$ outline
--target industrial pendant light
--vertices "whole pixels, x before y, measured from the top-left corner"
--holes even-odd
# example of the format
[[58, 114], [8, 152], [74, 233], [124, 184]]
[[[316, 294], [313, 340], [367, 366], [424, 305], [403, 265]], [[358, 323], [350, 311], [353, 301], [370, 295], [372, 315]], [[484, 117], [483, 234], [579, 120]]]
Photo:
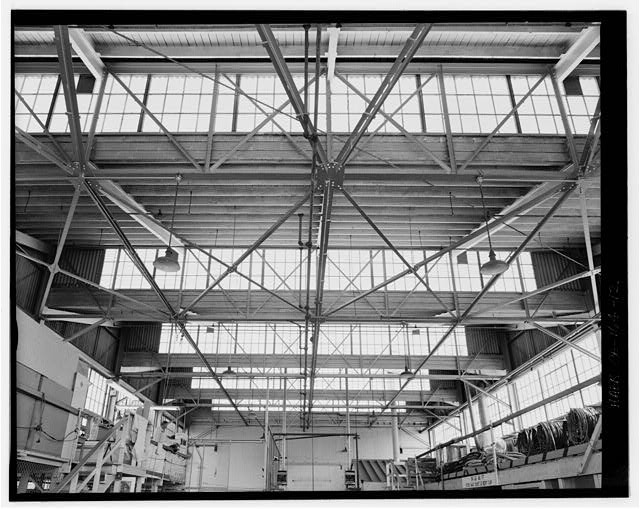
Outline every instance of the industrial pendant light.
[[236, 372], [230, 367], [232, 366], [228, 366], [228, 367], [225, 371], [221, 373], [221, 375], [230, 376], [236, 375]]
[[404, 370], [400, 374], [401, 379], [407, 379], [413, 376], [413, 372], [410, 369], [410, 357], [409, 342], [408, 327], [405, 323], [405, 336], [406, 340], [405, 359], [405, 363]]
[[496, 255], [493, 250], [490, 235], [490, 231], [488, 221], [488, 217], [485, 205], [482, 187], [483, 178], [479, 176], [477, 179], [480, 189], [483, 210], [485, 218], [488, 240], [490, 249], [489, 254], [489, 261], [484, 264], [480, 267], [480, 273], [483, 275], [496, 275], [504, 273], [509, 267], [509, 266], [506, 262], [496, 259]]
[[171, 248], [172, 233], [174, 224], [176, 204], [177, 202], [178, 186], [182, 179], [182, 175], [178, 174], [176, 176], [176, 186], [170, 232], [168, 247], [167, 248], [164, 256], [157, 257], [153, 264], [156, 269], [163, 272], [178, 272], [180, 269], [180, 265], [178, 259], [178, 253]]

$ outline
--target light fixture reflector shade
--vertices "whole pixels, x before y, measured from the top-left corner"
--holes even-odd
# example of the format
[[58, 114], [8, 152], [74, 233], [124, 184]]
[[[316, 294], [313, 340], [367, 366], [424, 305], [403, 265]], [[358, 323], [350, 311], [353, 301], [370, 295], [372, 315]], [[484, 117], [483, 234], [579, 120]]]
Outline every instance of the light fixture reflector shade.
[[414, 375], [413, 374], [408, 368], [404, 368], [406, 369], [400, 374], [400, 378], [407, 379]]
[[178, 272], [180, 269], [180, 265], [178, 261], [178, 253], [174, 250], [169, 247], [166, 251], [164, 256], [160, 256], [155, 260], [153, 264], [156, 269], [163, 272]]
[[484, 275], [494, 275], [501, 274], [508, 270], [509, 266], [506, 262], [496, 259], [496, 255], [492, 249], [489, 254], [489, 261], [482, 265], [480, 269], [480, 273]]

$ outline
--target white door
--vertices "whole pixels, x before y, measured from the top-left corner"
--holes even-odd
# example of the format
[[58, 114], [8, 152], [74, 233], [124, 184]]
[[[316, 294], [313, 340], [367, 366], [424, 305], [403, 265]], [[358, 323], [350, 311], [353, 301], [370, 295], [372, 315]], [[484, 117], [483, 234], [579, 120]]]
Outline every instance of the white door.
[[315, 465], [312, 469], [311, 465], [290, 465], [288, 467], [288, 485], [287, 489], [291, 491], [340, 491], [345, 489], [344, 482], [344, 472], [340, 464], [335, 464]]

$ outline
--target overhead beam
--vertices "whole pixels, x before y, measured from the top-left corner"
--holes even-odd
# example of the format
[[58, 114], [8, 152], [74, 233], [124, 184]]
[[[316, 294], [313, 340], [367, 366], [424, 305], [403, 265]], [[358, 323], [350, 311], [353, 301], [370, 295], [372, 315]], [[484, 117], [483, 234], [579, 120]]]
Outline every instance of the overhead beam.
[[[250, 353], [246, 354], [204, 353], [205, 357], [212, 366], [224, 369], [230, 365], [237, 369], [255, 367], [259, 366], [262, 370], [274, 368], [291, 368], [296, 370], [300, 369], [300, 356], [296, 354], [260, 354]], [[191, 353], [126, 352], [123, 358], [121, 372], [123, 377], [135, 372], [164, 369], [170, 357], [172, 368], [181, 368], [197, 366], [198, 355]], [[425, 369], [456, 371], [459, 365], [486, 375], [504, 375], [504, 360], [501, 355], [491, 354], [481, 354], [477, 356], [459, 356], [437, 355], [430, 358], [425, 365]], [[401, 370], [405, 364], [405, 355], [382, 356], [370, 354], [341, 356], [337, 355], [318, 354], [318, 362], [326, 369], [358, 368], [363, 370], [372, 369], [382, 369]], [[412, 355], [410, 361], [416, 364], [421, 360], [422, 356]], [[204, 372], [198, 376], [207, 377]]]
[[[433, 402], [440, 401], [446, 401], [453, 402], [457, 401], [457, 391], [453, 389], [443, 389], [436, 391], [407, 391], [402, 397], [401, 401], [418, 401], [422, 398], [429, 399]], [[271, 389], [267, 398], [267, 389], [248, 388], [250, 389], [229, 389], [230, 396], [239, 401], [256, 398], [282, 400], [285, 392], [283, 389]], [[368, 390], [350, 399], [355, 400], [374, 400], [385, 401], [392, 392], [383, 390]], [[181, 386], [174, 386], [168, 385], [165, 398], [182, 399], [190, 398], [192, 394], [189, 389]], [[315, 396], [316, 400], [330, 399], [344, 399], [344, 390], [318, 389]], [[215, 399], [221, 394], [217, 389], [202, 388], [194, 389], [202, 399]]]
[[583, 30], [579, 37], [571, 46], [566, 53], [563, 54], [558, 62], [554, 67], [555, 73], [559, 81], [563, 81], [592, 51], [600, 43], [600, 26], [592, 26]]
[[[369, 373], [365, 367], [361, 372], [356, 372], [352, 371], [348, 373], [334, 372], [323, 372], [315, 374], [317, 379], [349, 379], [353, 378], [380, 379], [387, 379], [398, 380], [400, 375], [389, 373]], [[190, 379], [199, 378], [204, 380], [203, 373], [197, 372], [169, 371], [149, 371], [137, 373], [126, 373], [122, 375], [132, 379], [151, 379], [160, 377], [162, 378], [167, 377], [173, 379], [181, 379], [185, 378]], [[254, 365], [251, 372], [236, 372], [233, 377], [239, 379], [261, 379], [265, 378], [276, 379], [298, 380], [306, 378], [304, 374], [296, 373], [276, 373], [268, 371], [266, 367], [262, 372], [255, 371]], [[416, 375], [416, 379], [423, 380], [471, 380], [494, 381], [501, 377], [497, 375], [475, 374], [458, 375], [456, 374], [439, 374], [428, 373], [424, 374]]]
[[[415, 57], [436, 57], [453, 61], [466, 58], [489, 59], [507, 58], [525, 61], [537, 61], [558, 58], [563, 54], [564, 45], [538, 46], [525, 46], [516, 44], [505, 46], [484, 46], [439, 44], [437, 45], [425, 45], [417, 51]], [[169, 57], [177, 59], [193, 59], [206, 58], [213, 59], [242, 60], [264, 58], [264, 54], [261, 48], [256, 46], [208, 46], [164, 45], [158, 48]], [[402, 48], [402, 44], [368, 44], [362, 45], [344, 44], [339, 42], [337, 46], [338, 64], [341, 59], [370, 57], [377, 59], [395, 58]], [[93, 46], [101, 57], [111, 63], [115, 60], [122, 60], [134, 58], [146, 58], [158, 61], [158, 57], [151, 56], [145, 48], [131, 45], [122, 45], [112, 46], [97, 44]], [[25, 44], [18, 41], [14, 47], [14, 56], [19, 57], [36, 58], [49, 58], [55, 55], [55, 47], [50, 44]], [[304, 56], [304, 47], [300, 45], [288, 45], [281, 48], [284, 58], [300, 58]], [[587, 57], [590, 62], [598, 61], [600, 57], [599, 48], [594, 48]], [[315, 43], [310, 43], [310, 54], [315, 54]]]
[[68, 31], [71, 44], [76, 53], [80, 57], [82, 61], [96, 79], [96, 85], [100, 86], [104, 76], [105, 67], [100, 55], [95, 49], [93, 44], [88, 35], [82, 28], [69, 28]]

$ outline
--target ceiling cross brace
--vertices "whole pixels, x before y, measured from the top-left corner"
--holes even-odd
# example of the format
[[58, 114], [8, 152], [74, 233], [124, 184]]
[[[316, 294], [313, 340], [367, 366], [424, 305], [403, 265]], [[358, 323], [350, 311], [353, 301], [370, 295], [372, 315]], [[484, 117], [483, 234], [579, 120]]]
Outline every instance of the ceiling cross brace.
[[183, 323], [176, 319], [176, 313], [173, 307], [157, 284], [155, 280], [146, 267], [122, 230], [107, 208], [102, 199], [89, 183], [84, 182], [85, 187], [90, 196], [93, 200], [100, 211], [107, 220], [122, 242], [127, 253], [134, 264], [150, 285], [153, 290], [163, 303], [183, 335], [191, 345], [200, 360], [208, 370], [211, 375], [243, 421], [247, 426], [248, 423], [227, 391], [223, 386], [221, 381]]
[[[509, 212], [499, 217], [495, 217], [492, 222], [489, 223], [488, 228], [490, 230], [518, 215], [526, 213], [562, 190], [565, 184], [559, 184], [513, 209]], [[487, 227], [484, 227], [473, 232], [456, 242], [439, 251], [413, 266], [416, 270], [425, 265], [449, 252], [462, 247], [471, 241], [486, 235]], [[331, 315], [367, 296], [412, 273], [409, 268], [389, 278], [334, 309], [327, 311], [324, 316]]]
[[319, 140], [317, 131], [305, 109], [305, 106], [295, 85], [294, 81], [283, 56], [278, 43], [269, 25], [265, 24], [257, 24], [256, 29], [280, 79], [297, 117], [303, 129], [304, 135], [310, 142], [314, 151], [321, 162], [326, 164], [327, 160], [327, 156]]
[[26, 108], [30, 114], [37, 122], [43, 131], [51, 141], [61, 157], [68, 165], [70, 162], [68, 155], [62, 148], [54, 136], [50, 132], [49, 130], [19, 92], [16, 89], [14, 92], [20, 101]]
[[63, 160], [57, 155], [51, 152], [48, 147], [41, 143], [38, 139], [27, 133], [17, 126], [13, 127], [17, 137], [33, 150], [44, 157], [49, 161], [59, 167], [69, 175], [73, 176], [73, 171], [70, 164]]
[[59, 271], [58, 266], [66, 240], [75, 212], [81, 192], [81, 184], [78, 182], [76, 186], [61, 234], [56, 248], [56, 252], [52, 264], [48, 266], [50, 271], [40, 305], [38, 315], [41, 316], [46, 305], [55, 276]]
[[597, 274], [601, 272], [601, 267], [597, 267], [592, 271], [585, 271], [575, 275], [571, 276], [529, 292], [523, 294], [518, 297], [508, 301], [499, 303], [483, 309], [471, 314], [470, 317], [475, 317], [502, 307], [510, 305], [540, 294], [545, 293], [559, 287], [584, 278], [589, 277], [592, 273]]
[[595, 354], [575, 344], [560, 336], [531, 320], [527, 320], [526, 322], [534, 327], [538, 330], [559, 342], [561, 342], [565, 344], [579, 352], [589, 357], [599, 363], [601, 363], [601, 358]]
[[185, 158], [188, 161], [201, 173], [202, 169], [200, 165], [182, 145], [177, 140], [173, 135], [162, 123], [136, 95], [130, 88], [126, 86], [120, 78], [116, 74], [109, 70], [111, 75], [127, 93], [142, 109], [145, 113], [163, 132], [174, 146]]
[[511, 118], [517, 110], [533, 93], [549, 74], [543, 74], [538, 80], [522, 98], [518, 102], [494, 129], [480, 144], [471, 155], [457, 170], [457, 172], [461, 172], [472, 162], [473, 162], [478, 155], [498, 132], [503, 125]]
[[344, 188], [339, 188], [342, 193], [353, 206], [387, 245], [400, 259], [403, 263], [428, 291], [439, 302], [446, 312], [450, 314], [453, 318], [457, 318], [457, 317], [430, 287], [425, 279], [418, 273], [418, 269], [414, 268], [402, 255], [400, 252], [390, 241], [352, 197]]
[[[381, 109], [380, 109], [379, 113], [408, 139], [414, 143], [441, 167], [448, 173], [452, 172], [452, 168], [435, 155], [428, 147], [425, 142], [405, 129], [402, 125]], [[370, 101], [367, 97], [345, 78], [340, 73], [336, 73], [336, 75], [346, 86], [352, 90], [366, 102]]]
[[368, 105], [354, 129], [342, 148], [336, 159], [340, 166], [344, 166], [355, 147], [362, 137], [410, 62], [412, 58], [420, 47], [431, 28], [432, 24], [418, 24], [406, 42], [403, 48], [389, 71], [383, 80], [378, 90]]
[[[458, 325], [462, 324], [475, 306], [493, 286], [502, 275], [501, 273], [493, 276], [465, 310], [458, 321], [452, 325], [438, 342], [425, 357], [414, 371], [415, 374], [422, 369], [425, 364], [442, 345]], [[577, 186], [575, 183], [565, 184], [565, 189], [561, 196], [529, 234], [520, 245], [508, 258], [507, 263], [509, 265], [514, 262], [522, 251], [537, 233], [555, 213]], [[383, 412], [388, 409], [393, 402], [403, 391], [408, 385], [412, 379], [410, 376], [402, 385], [400, 389], [383, 408]]]
[[248, 249], [237, 259], [213, 282], [195, 298], [192, 302], [187, 305], [181, 313], [184, 317], [188, 311], [192, 310], [194, 306], [214, 288], [220, 284], [229, 274], [236, 271], [237, 267], [254, 251], [278, 229], [283, 224], [304, 204], [311, 195], [311, 191], [307, 191], [304, 197], [301, 199], [290, 209], [275, 223], [256, 240], [249, 249]]

